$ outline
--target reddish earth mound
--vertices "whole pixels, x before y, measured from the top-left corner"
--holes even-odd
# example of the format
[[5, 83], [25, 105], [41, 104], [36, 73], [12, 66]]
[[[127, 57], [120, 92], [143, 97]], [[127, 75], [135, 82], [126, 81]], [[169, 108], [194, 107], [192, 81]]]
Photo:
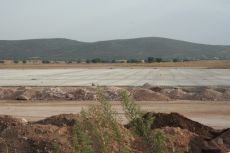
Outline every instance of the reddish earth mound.
[[176, 152], [180, 153], [189, 152], [190, 150], [190, 146], [189, 148], [190, 141], [196, 137], [198, 136], [194, 133], [193, 133], [186, 129], [182, 129], [178, 127], [168, 127], [168, 126], [160, 129], [156, 129], [157, 132], [158, 130], [163, 132], [166, 138], [167, 145], [169, 152]]
[[0, 132], [4, 130], [5, 129], [10, 126], [10, 127], [13, 126], [21, 126], [27, 124], [27, 121], [24, 119], [17, 119], [7, 115], [1, 115], [0, 118]]
[[55, 149], [55, 145], [57, 145], [61, 148], [62, 152], [68, 153], [72, 153], [73, 149], [71, 143], [72, 127], [74, 120], [79, 115], [67, 114], [57, 115], [35, 123], [28, 123], [23, 120], [14, 118], [9, 116], [0, 116], [0, 128], [1, 126], [0, 135], [0, 153], [7, 153], [5, 152], [13, 153], [17, 152], [18, 153], [51, 153]]
[[[50, 153], [54, 151], [56, 144], [60, 147], [62, 152], [67, 153], [73, 153], [72, 140], [72, 128], [74, 121], [78, 119], [79, 115], [69, 114], [63, 114], [61, 115], [53, 116], [43, 120], [36, 122], [32, 123], [28, 123], [24, 120], [13, 118], [9, 116], [0, 116], [0, 153], [7, 153], [5, 152], [14, 153]], [[160, 130], [165, 134], [167, 146], [170, 152], [187, 153], [225, 153], [230, 150], [230, 129], [223, 130], [221, 131], [217, 131], [207, 126], [198, 123], [188, 119], [181, 115], [176, 113], [167, 114], [155, 113], [148, 113], [143, 116], [150, 115], [157, 117], [156, 118], [155, 122], [152, 126], [153, 132]], [[129, 140], [139, 143], [132, 147], [138, 147], [143, 145], [140, 138], [136, 137], [135, 140]], [[212, 134], [212, 131], [215, 131], [215, 134]]]
[[73, 126], [75, 122], [79, 117], [79, 115], [77, 114], [60, 114], [62, 115], [58, 115], [47, 118], [46, 119], [35, 122], [34, 123], [38, 124], [47, 125], [52, 124], [50, 125], [63, 126]]
[[[150, 115], [155, 117], [154, 124], [150, 125], [152, 129], [163, 129], [164, 133], [171, 135], [176, 135], [175, 139], [171, 139], [170, 135], [169, 137], [168, 135], [167, 139], [170, 143], [168, 144], [173, 144], [172, 149], [175, 144], [177, 147], [174, 148], [182, 147], [181, 149], [186, 152], [197, 153], [225, 153], [230, 150], [230, 131], [229, 129], [223, 130], [216, 130], [212, 128], [191, 120], [177, 113], [163, 114], [165, 113], [147, 113], [142, 117], [147, 119]], [[179, 127], [179, 129], [174, 129], [171, 127], [175, 127], [175, 128]], [[186, 151], [184, 150], [186, 145], [187, 145], [187, 149]], [[167, 127], [169, 126], [170, 128]]]
[[56, 126], [50, 125], [39, 125], [33, 124], [35, 125], [13, 126], [8, 126], [5, 130], [1, 132], [0, 137], [4, 143], [0, 143], [1, 147], [0, 148], [0, 152], [4, 153], [8, 150], [9, 153], [15, 153], [13, 152], [24, 153], [49, 153], [53, 151], [56, 143], [59, 144], [64, 152], [71, 152], [71, 147], [69, 143], [70, 130], [66, 127], [62, 127], [62, 128]]
[[200, 135], [208, 137], [212, 137], [215, 130], [212, 128], [201, 124], [197, 122], [191, 120], [185, 117], [184, 116], [177, 113], [172, 113], [168, 114], [162, 113], [147, 113], [142, 117], [146, 118], [148, 116], [153, 116], [155, 117], [154, 124], [152, 124], [151, 128], [153, 129], [160, 128], [168, 126], [173, 127], [179, 127], [183, 129], [186, 129], [190, 131], [199, 135]]

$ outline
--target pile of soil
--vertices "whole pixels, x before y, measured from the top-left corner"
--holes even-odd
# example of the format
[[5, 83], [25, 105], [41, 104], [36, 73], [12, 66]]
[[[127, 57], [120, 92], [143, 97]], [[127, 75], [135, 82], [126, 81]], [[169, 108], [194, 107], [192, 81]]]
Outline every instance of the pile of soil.
[[61, 127], [62, 126], [73, 126], [76, 120], [78, 120], [79, 116], [80, 115], [68, 114], [62, 114], [60, 115], [53, 116], [46, 118], [46, 119], [35, 122], [34, 123], [36, 124], [49, 125], [49, 124]]
[[77, 100], [81, 101], [88, 100], [96, 100], [96, 89], [93, 89], [93, 90], [90, 88], [74, 88], [76, 89], [69, 90], [66, 95], [66, 100]]
[[41, 91], [34, 89], [30, 87], [19, 87], [21, 88], [17, 88], [17, 92], [15, 94], [16, 99], [19, 100], [33, 100], [37, 99], [42, 96], [42, 95]]
[[[230, 87], [209, 88], [211, 87], [178, 87], [174, 88], [170, 87], [101, 87], [107, 99], [111, 101], [121, 101], [121, 93], [125, 91], [137, 101], [158, 101], [181, 100], [185, 100], [218, 101], [230, 101]], [[60, 100], [64, 100], [85, 101], [93, 101], [97, 99], [97, 89], [94, 85], [90, 87], [0, 87], [0, 100]]]
[[[181, 149], [186, 152], [205, 153], [224, 153], [228, 151], [230, 151], [230, 129], [218, 130], [216, 130], [210, 127], [191, 120], [177, 113], [172, 113], [168, 114], [162, 113], [146, 113], [143, 117], [144, 119], [149, 117], [150, 116], [155, 117], [154, 123], [150, 126], [153, 130], [157, 129], [161, 129], [166, 135], [169, 144], [174, 144], [170, 146], [172, 147], [170, 148], [177, 148], [177, 150], [179, 145]], [[183, 149], [187, 148], [187, 150]], [[174, 146], [176, 145], [177, 147]]]
[[7, 149], [9, 153], [19, 152], [20, 153], [26, 152], [27, 153], [49, 153], [53, 151], [54, 149], [55, 144], [61, 145], [63, 152], [71, 152], [72, 148], [69, 141], [71, 134], [71, 130], [67, 127], [59, 127], [51, 125], [46, 125], [28, 124], [30, 125], [18, 126], [10, 126], [0, 133], [0, 138], [2, 141], [0, 149], [0, 153], [1, 152], [5, 153]]
[[62, 152], [68, 153], [72, 153], [73, 149], [71, 144], [71, 140], [73, 120], [77, 119], [78, 115], [68, 114], [61, 115], [55, 116], [37, 122], [31, 123], [23, 122], [23, 120], [14, 118], [9, 116], [1, 116], [0, 119], [0, 153], [5, 153], [7, 152], [12, 153], [16, 152], [21, 153], [50, 153], [54, 150], [57, 145], [61, 148]]
[[166, 95], [172, 99], [176, 99], [187, 100], [193, 99], [192, 98], [194, 94], [194, 93], [185, 92], [183, 89], [178, 88], [174, 88], [172, 89], [162, 89], [161, 92], [162, 94]]
[[132, 89], [130, 91], [132, 97], [133, 95], [133, 98], [137, 101], [167, 101], [171, 99], [169, 97], [157, 92], [155, 92], [149, 89], [137, 88]]
[[[34, 122], [25, 122], [21, 119], [17, 119], [9, 116], [0, 116], [0, 153], [4, 153], [8, 151], [10, 153], [18, 152], [19, 153], [25, 152], [28, 153], [50, 153], [54, 150], [57, 145], [61, 148], [62, 152], [69, 153], [73, 153], [72, 140], [72, 130], [74, 123], [79, 117], [79, 115], [69, 114], [63, 114], [50, 117], [40, 121]], [[170, 152], [187, 153], [224, 153], [230, 151], [230, 129], [227, 129], [218, 131], [209, 127], [193, 121], [186, 118], [185, 117], [175, 113], [168, 114], [154, 113], [148, 113], [143, 116], [152, 115], [156, 117], [155, 122], [152, 126], [152, 133], [159, 131], [164, 133], [166, 140], [167, 146]], [[134, 144], [133, 148], [141, 153], [141, 150], [143, 150], [143, 145], [140, 138], [134, 137], [132, 144]], [[211, 133], [214, 131], [215, 134]]]
[[229, 100], [230, 98], [230, 89], [228, 89], [223, 92], [223, 97], [225, 100]]
[[205, 89], [201, 91], [202, 92], [197, 93], [194, 95], [194, 99], [199, 100], [208, 101], [212, 101], [225, 100], [225, 98], [224, 98], [222, 93], [218, 91], [211, 89]]
[[190, 150], [190, 146], [189, 148], [190, 142], [190, 141], [194, 139], [194, 138], [198, 136], [197, 134], [193, 133], [186, 129], [182, 129], [178, 127], [169, 127], [167, 126], [160, 129], [158, 129], [155, 131], [160, 131], [165, 135], [166, 139], [167, 146], [169, 151], [174, 152], [178, 152], [182, 153], [191, 151]]
[[18, 90], [14, 88], [10, 88], [0, 87], [0, 99], [5, 100], [9, 100], [7, 99], [11, 100], [16, 98], [15, 95], [15, 94], [17, 91]]
[[121, 101], [122, 99], [121, 93], [125, 92], [129, 95], [131, 95], [131, 93], [127, 90], [123, 88], [115, 87], [106, 87], [104, 88], [105, 92], [105, 96], [108, 97], [106, 98], [112, 101]]
[[5, 129], [10, 126], [10, 127], [13, 126], [21, 126], [27, 124], [27, 121], [24, 119], [23, 118], [21, 119], [14, 118], [10, 116], [6, 115], [0, 115], [0, 132], [4, 130]]
[[193, 121], [185, 117], [184, 116], [177, 113], [172, 113], [168, 114], [164, 113], [146, 113], [143, 117], [143, 118], [147, 118], [147, 117], [151, 116], [155, 118], [154, 120], [154, 124], [151, 125], [151, 128], [154, 129], [160, 128], [168, 126], [173, 127], [179, 127], [182, 129], [186, 129], [190, 131], [199, 135], [201, 135], [207, 137], [213, 137], [213, 134], [217, 131], [212, 128], [201, 124], [198, 122]]

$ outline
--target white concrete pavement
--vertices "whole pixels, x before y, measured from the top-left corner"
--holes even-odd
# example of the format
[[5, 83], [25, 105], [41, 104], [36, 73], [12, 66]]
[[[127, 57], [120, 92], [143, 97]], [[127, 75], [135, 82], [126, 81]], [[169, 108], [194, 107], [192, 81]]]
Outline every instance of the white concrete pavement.
[[214, 69], [174, 68], [164, 68], [142, 69], [121, 69], [115, 68], [117, 69], [0, 69], [0, 86], [89, 86], [93, 83], [98, 85], [115, 86], [140, 86], [146, 83], [157, 86], [230, 86], [230, 69]]

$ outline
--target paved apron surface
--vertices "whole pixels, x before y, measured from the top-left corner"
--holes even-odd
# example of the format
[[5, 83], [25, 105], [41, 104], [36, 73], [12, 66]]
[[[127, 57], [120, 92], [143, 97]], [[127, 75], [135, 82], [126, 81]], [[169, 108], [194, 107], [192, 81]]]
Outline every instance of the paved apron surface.
[[218, 85], [216, 86], [230, 85], [230, 69], [201, 69], [164, 68], [160, 69], [20, 69], [4, 69], [0, 70], [0, 86], [60, 86], [89, 86], [93, 83], [98, 85], [119, 86], [139, 86], [148, 83], [152, 85], [161, 86], [207, 86]]

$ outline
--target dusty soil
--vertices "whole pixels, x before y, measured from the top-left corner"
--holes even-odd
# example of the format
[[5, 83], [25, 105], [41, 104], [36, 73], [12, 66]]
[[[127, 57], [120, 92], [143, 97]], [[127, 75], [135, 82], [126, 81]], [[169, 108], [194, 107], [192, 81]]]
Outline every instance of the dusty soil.
[[[140, 107], [142, 111], [147, 112], [157, 112], [166, 113], [177, 112], [184, 115], [189, 118], [212, 127], [218, 128], [218, 129], [230, 127], [230, 122], [228, 122], [230, 119], [230, 104], [227, 102], [208, 102], [196, 101], [198, 102], [190, 101], [173, 101], [169, 102], [167, 101], [161, 102], [139, 101], [141, 102], [136, 102]], [[1, 114], [11, 115], [15, 117], [22, 117], [30, 121], [35, 121], [43, 119], [54, 115], [70, 113], [78, 113], [84, 108], [88, 108], [88, 106], [98, 104], [97, 102], [89, 101], [83, 101], [79, 102], [71, 101], [58, 101], [60, 102], [52, 101], [12, 101], [6, 100], [8, 101], [0, 101], [0, 106], [1, 104], [0, 110]], [[119, 102], [114, 101], [112, 104], [113, 109], [119, 112], [120, 117], [122, 123], [128, 123], [124, 117], [123, 111], [121, 106]]]
[[139, 68], [162, 67], [191, 67], [198, 68], [196, 67], [203, 68], [230, 68], [230, 61], [228, 60], [202, 60], [201, 61], [197, 61], [177, 62], [171, 62], [151, 63], [136, 63], [138, 64], [132, 63], [125, 63], [99, 64], [101, 63], [97, 64], [0, 64], [0, 69], [22, 69], [20, 68], [26, 69], [30, 68], [29, 69], [33, 68], [37, 69], [41, 68], [42, 69], [47, 69], [66, 68]]
[[[230, 87], [149, 87], [146, 85], [142, 87], [100, 87], [103, 89], [108, 100], [113, 101], [121, 101], [121, 93], [125, 91], [137, 101], [159, 101], [182, 100], [188, 100], [211, 101], [230, 101]], [[97, 98], [97, 87], [93, 86], [89, 87], [0, 87], [0, 100], [53, 100], [60, 101], [64, 100], [75, 101], [95, 101]]]
[[[3, 153], [7, 152], [12, 153], [25, 153], [49, 153], [54, 150], [54, 146], [58, 144], [63, 152], [68, 153], [73, 153], [74, 151], [72, 145], [72, 135], [73, 123], [78, 119], [78, 115], [70, 114], [63, 114], [48, 118], [35, 122], [28, 122], [24, 119], [19, 119], [13, 118], [9, 116], [0, 116], [0, 152]], [[167, 147], [170, 152], [186, 153], [225, 153], [230, 151], [230, 129], [218, 130], [209, 127], [190, 120], [179, 114], [157, 114], [151, 113], [149, 114], [154, 115], [156, 119], [160, 121], [165, 120], [164, 125], [157, 122], [152, 127], [152, 132], [161, 131], [165, 134], [166, 138]], [[129, 146], [135, 150], [135, 152], [144, 153], [140, 138], [134, 136], [134, 139], [130, 140], [133, 145]], [[128, 129], [133, 129], [130, 125]], [[194, 127], [191, 130], [191, 124]], [[173, 125], [172, 123], [171, 119], [173, 119]], [[144, 115], [148, 115], [149, 113]]]

